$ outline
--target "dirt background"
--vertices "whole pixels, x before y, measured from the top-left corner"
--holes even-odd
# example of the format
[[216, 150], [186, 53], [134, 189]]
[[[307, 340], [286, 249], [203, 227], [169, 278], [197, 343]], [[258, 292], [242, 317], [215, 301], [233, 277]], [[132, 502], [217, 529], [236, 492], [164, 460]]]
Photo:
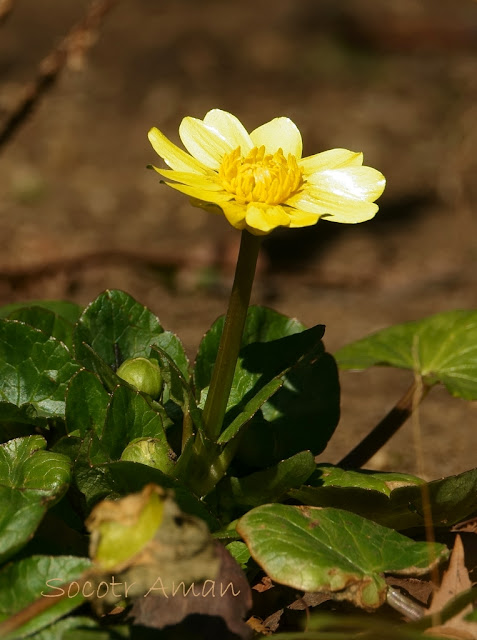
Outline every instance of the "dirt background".
[[[184, 115], [202, 116], [216, 106], [236, 114], [249, 130], [281, 114], [291, 117], [303, 132], [305, 156], [334, 146], [364, 151], [366, 163], [383, 171], [389, 181], [375, 220], [351, 227], [323, 222], [303, 231], [277, 231], [266, 240], [254, 298], [308, 324], [326, 324], [325, 342], [330, 351], [380, 328], [454, 308], [477, 307], [475, 177], [477, 166], [477, 3], [473, 0], [245, 0], [239, 2], [215, 0], [123, 0], [109, 12], [93, 43], [88, 37], [83, 44], [88, 51], [71, 54], [53, 86], [0, 151], [0, 303], [39, 298], [65, 298], [86, 304], [106, 288], [123, 288], [159, 315], [164, 326], [179, 334], [192, 358], [203, 332], [225, 307], [239, 235], [221, 218], [191, 207], [184, 197], [162, 185], [146, 165], [158, 161], [145, 136], [153, 124], [177, 142], [177, 128]], [[443, 389], [434, 389], [423, 405], [417, 426], [407, 424], [371, 463], [373, 467], [424, 473], [429, 479], [477, 467], [477, 404], [450, 398]], [[41, 62], [90, 6], [83, 0], [17, 0], [0, 27], [0, 129], [6, 124]], [[337, 462], [395, 403], [412, 381], [409, 372], [377, 370], [342, 374], [342, 420], [323, 460]], [[75, 268], [52, 269], [40, 276], [34, 269], [50, 262], [104, 250], [130, 253], [83, 261]], [[424, 467], [417, 462], [415, 439]]]

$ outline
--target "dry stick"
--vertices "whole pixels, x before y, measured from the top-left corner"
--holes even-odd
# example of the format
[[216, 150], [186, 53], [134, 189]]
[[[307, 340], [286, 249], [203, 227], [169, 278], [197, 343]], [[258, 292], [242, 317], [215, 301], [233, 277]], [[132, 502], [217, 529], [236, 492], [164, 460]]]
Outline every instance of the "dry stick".
[[10, 114], [0, 132], [0, 147], [8, 142], [47, 91], [53, 85], [69, 58], [75, 55], [82, 55], [92, 45], [94, 40], [92, 34], [100, 25], [106, 14], [117, 4], [118, 0], [95, 0], [91, 4], [84, 19], [75, 25], [63, 39], [60, 44], [47, 55], [40, 63], [36, 78], [24, 87], [23, 94]]
[[416, 406], [424, 399], [431, 387], [421, 382], [419, 388], [415, 380], [406, 392], [393, 408], [357, 446], [338, 463], [340, 467], [349, 468], [360, 468], [393, 436], [406, 421], [412, 413]]

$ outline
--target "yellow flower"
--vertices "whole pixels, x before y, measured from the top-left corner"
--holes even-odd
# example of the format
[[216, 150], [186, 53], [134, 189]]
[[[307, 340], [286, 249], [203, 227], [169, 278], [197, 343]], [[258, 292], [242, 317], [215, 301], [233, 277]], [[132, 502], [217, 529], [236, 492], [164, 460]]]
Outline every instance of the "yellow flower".
[[334, 149], [302, 158], [302, 140], [300, 132], [294, 123], [286, 117], [278, 117], [249, 133], [235, 116], [225, 111], [215, 109], [208, 112], [203, 120], [187, 117], [183, 119], [179, 129], [179, 135], [188, 153], [176, 146], [155, 127], [150, 130], [148, 136], [154, 149], [171, 169], [153, 168], [168, 180], [166, 184], [191, 197], [196, 205], [209, 210], [222, 211], [231, 225], [240, 230], [245, 229], [256, 235], [268, 234], [277, 227], [302, 227], [314, 225], [321, 216], [333, 222], [356, 223], [371, 219], [379, 208], [374, 202], [384, 191], [385, 178], [379, 171], [363, 165], [363, 155], [344, 149]]

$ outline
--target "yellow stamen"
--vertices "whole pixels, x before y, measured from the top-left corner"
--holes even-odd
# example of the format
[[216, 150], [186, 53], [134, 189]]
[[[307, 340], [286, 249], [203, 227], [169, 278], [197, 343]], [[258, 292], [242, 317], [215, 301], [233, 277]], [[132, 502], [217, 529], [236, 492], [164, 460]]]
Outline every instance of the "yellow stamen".
[[219, 171], [219, 175], [223, 188], [234, 195], [238, 203], [243, 204], [253, 202], [258, 202], [273, 205], [283, 203], [303, 185], [302, 170], [298, 167], [296, 157], [289, 153], [286, 159], [281, 148], [273, 154], [265, 154], [265, 146], [255, 147], [243, 158], [240, 147], [228, 154], [224, 155]]

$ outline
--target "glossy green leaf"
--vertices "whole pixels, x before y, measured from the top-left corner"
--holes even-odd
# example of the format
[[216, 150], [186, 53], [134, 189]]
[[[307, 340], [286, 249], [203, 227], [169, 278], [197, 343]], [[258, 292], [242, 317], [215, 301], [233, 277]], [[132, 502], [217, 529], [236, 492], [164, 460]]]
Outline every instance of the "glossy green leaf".
[[169, 331], [165, 331], [155, 338], [154, 345], [156, 346], [168, 355], [168, 356], [174, 363], [181, 373], [184, 379], [189, 383], [190, 374], [189, 370], [190, 364], [183, 346], [180, 340], [176, 335]]
[[[290, 490], [289, 496], [307, 505], [327, 507], [331, 506], [346, 509], [381, 524], [401, 530], [424, 526], [425, 504], [429, 501], [433, 525], [437, 527], [448, 527], [468, 517], [477, 510], [477, 468], [460, 474], [426, 483], [412, 483], [400, 485], [399, 474], [390, 474], [398, 479], [397, 487], [393, 482], [384, 491], [380, 483], [387, 474], [374, 474], [379, 481], [378, 485], [373, 486], [374, 480], [368, 481], [363, 472], [342, 472], [346, 482], [341, 487], [339, 483], [334, 484], [327, 480], [319, 486], [305, 485], [297, 489]], [[315, 475], [314, 484], [319, 485], [319, 478]], [[356, 482], [356, 476], [362, 476], [360, 480]]]
[[151, 344], [155, 343], [158, 337], [164, 331], [157, 317], [150, 311], [127, 294], [117, 290], [111, 290], [103, 293], [85, 309], [78, 322], [73, 338], [76, 357], [81, 362], [86, 358], [85, 366], [88, 366], [89, 355], [85, 350], [84, 345], [89, 345], [92, 349], [106, 364], [115, 369], [126, 359], [140, 356], [149, 357]]
[[394, 490], [405, 486], [417, 486], [425, 484], [423, 480], [413, 475], [395, 472], [379, 472], [364, 470], [349, 470], [343, 469], [337, 466], [322, 464], [317, 464], [313, 474], [309, 479], [307, 484], [312, 486], [354, 488], [377, 491], [389, 497]]
[[220, 444], [225, 444], [237, 436], [241, 431], [271, 396], [275, 394], [283, 385], [284, 381], [281, 377], [276, 377], [262, 387], [257, 394], [252, 397], [243, 407], [238, 415], [232, 421], [220, 435], [217, 441]]
[[33, 535], [47, 509], [60, 499], [67, 489], [70, 481], [71, 463], [68, 457], [44, 450], [47, 442], [40, 436], [31, 436], [12, 440], [0, 446], [0, 561], [5, 560], [18, 551]]
[[30, 405], [33, 416], [52, 418], [64, 416], [66, 386], [71, 378], [80, 368], [72, 359], [68, 350], [62, 343], [40, 331], [18, 321], [0, 320], [0, 399], [19, 407]]
[[166, 389], [164, 395], [177, 404], [184, 414], [190, 414], [192, 421], [197, 429], [202, 428], [202, 414], [198, 407], [191, 387], [189, 382], [188, 373], [186, 377], [183, 372], [169, 353], [167, 352], [158, 345], [152, 345], [152, 354], [159, 362]]
[[12, 320], [17, 320], [42, 331], [48, 336], [53, 337], [62, 342], [71, 350], [72, 346], [72, 342], [73, 324], [61, 316], [48, 309], [37, 307], [24, 307], [12, 312], [7, 319]]
[[121, 637], [130, 638], [129, 634], [122, 636], [116, 634], [114, 629], [110, 632], [109, 628], [107, 631], [94, 620], [85, 616], [80, 616], [74, 615], [59, 620], [37, 632], [32, 636], [32, 640], [120, 640]]
[[38, 309], [38, 308], [47, 310], [62, 318], [72, 325], [76, 323], [82, 312], [82, 307], [75, 303], [67, 301], [57, 300], [30, 300], [32, 301], [14, 303], [0, 307], [0, 318], [9, 318], [15, 313], [21, 310], [34, 308]]
[[[247, 468], [265, 468], [308, 448], [316, 455], [324, 449], [337, 424], [339, 416], [339, 384], [336, 366], [332, 357], [325, 352], [321, 339], [325, 328], [320, 325], [307, 330], [298, 322], [264, 307], [251, 307], [248, 312], [242, 345], [235, 373], [222, 435], [220, 441], [228, 438], [231, 430], [234, 436], [248, 422], [237, 453], [237, 459]], [[204, 390], [209, 383], [224, 319], [219, 319], [202, 341], [197, 358], [195, 373], [196, 388]], [[273, 383], [274, 378], [280, 381], [275, 392], [257, 409], [256, 399], [266, 386]], [[248, 403], [253, 407], [253, 411], [249, 411]]]
[[[6, 619], [15, 613], [21, 610], [34, 601], [43, 597], [51, 597], [52, 601], [64, 591], [60, 585], [79, 578], [83, 571], [91, 567], [90, 559], [67, 556], [32, 556], [6, 565], [0, 572], [0, 620]], [[22, 638], [51, 624], [80, 605], [84, 600], [81, 594], [76, 595], [76, 586], [72, 585], [70, 596], [60, 600], [53, 606], [38, 615], [25, 624], [14, 634], [14, 638]]]
[[240, 541], [233, 541], [225, 546], [227, 550], [241, 567], [243, 569], [245, 569], [249, 560], [251, 556], [248, 548], [246, 544]]
[[441, 313], [419, 321], [393, 326], [342, 348], [335, 355], [340, 367], [344, 369], [364, 369], [376, 365], [392, 366], [409, 369], [422, 375], [428, 384], [443, 383], [452, 395], [470, 400], [477, 400], [477, 311], [458, 310]]
[[385, 602], [387, 586], [382, 574], [386, 572], [404, 575], [419, 575], [428, 571], [430, 566], [448, 557], [448, 550], [443, 544], [416, 542], [396, 532], [347, 511], [331, 508], [298, 507], [289, 505], [274, 504], [260, 506], [245, 514], [239, 521], [237, 528], [247, 544], [252, 556], [273, 580], [299, 590], [331, 592], [338, 599], [348, 599], [358, 606], [366, 608], [376, 608]]
[[98, 376], [91, 372], [83, 369], [76, 374], [72, 379], [68, 387], [66, 398], [65, 416], [66, 420], [66, 428], [69, 433], [76, 432], [82, 437], [91, 429], [100, 437], [103, 431], [107, 410], [111, 397], [104, 388]]
[[164, 430], [160, 414], [154, 410], [150, 402], [140, 393], [126, 386], [118, 386], [114, 391], [106, 413], [103, 432], [101, 438], [101, 444], [104, 450], [108, 452], [111, 460], [116, 460], [120, 458], [123, 451], [130, 442], [138, 438], [150, 437], [155, 439], [157, 460], [157, 466], [166, 473], [172, 470], [174, 466], [174, 455], [168, 444]]
[[314, 458], [310, 451], [303, 451], [288, 459], [282, 461], [270, 468], [256, 472], [244, 477], [226, 477], [217, 488], [222, 505], [230, 509], [239, 507], [254, 507], [265, 503], [279, 501], [293, 487], [298, 487], [309, 478], [315, 468]]
[[[296, 319], [292, 319], [265, 307], [251, 306], [248, 311], [246, 323], [242, 339], [242, 346], [257, 342], [267, 342], [303, 332], [306, 327]], [[216, 321], [205, 335], [200, 344], [194, 368], [194, 379], [197, 393], [208, 386], [210, 382], [224, 323], [224, 315]]]
[[211, 513], [205, 504], [178, 480], [153, 467], [129, 461], [119, 461], [92, 467], [88, 465], [81, 465], [75, 472], [75, 480], [78, 487], [85, 497], [88, 510], [101, 500], [107, 498], [114, 499], [140, 490], [149, 483], [154, 483], [166, 489], [173, 489], [176, 502], [183, 511], [199, 517], [206, 521], [212, 531], [217, 529], [219, 525], [218, 521]]

